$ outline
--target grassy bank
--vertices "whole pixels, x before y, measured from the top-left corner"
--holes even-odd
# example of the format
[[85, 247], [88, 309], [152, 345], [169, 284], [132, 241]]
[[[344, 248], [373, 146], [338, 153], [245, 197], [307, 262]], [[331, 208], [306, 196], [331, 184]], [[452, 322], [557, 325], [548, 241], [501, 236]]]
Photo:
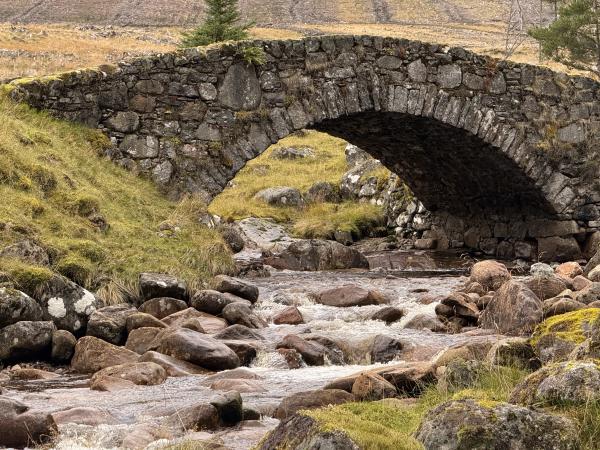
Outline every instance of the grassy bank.
[[[0, 248], [25, 239], [34, 240], [49, 252], [52, 262], [51, 269], [62, 273], [90, 288], [103, 287], [113, 293], [117, 286], [132, 286], [141, 271], [167, 272], [180, 276], [193, 283], [205, 279], [215, 273], [229, 270], [232, 264], [230, 255], [217, 232], [199, 225], [198, 215], [205, 207], [192, 197], [175, 204], [162, 196], [152, 183], [125, 171], [99, 155], [109, 142], [100, 132], [53, 119], [43, 113], [36, 112], [23, 105], [16, 105], [4, 97], [0, 98], [0, 198]], [[33, 283], [47, 274], [47, 270], [28, 267], [13, 260], [0, 260], [0, 271], [8, 272], [19, 282]]]
[[[292, 231], [297, 236], [315, 238], [328, 238], [336, 231], [348, 231], [358, 234], [383, 220], [382, 208], [373, 205], [348, 202], [340, 204], [328, 203], [307, 204], [304, 208], [271, 206], [253, 197], [264, 188], [279, 186], [295, 187], [304, 193], [317, 181], [329, 182], [338, 185], [344, 173], [348, 170], [344, 153], [346, 141], [312, 130], [284, 139], [247, 164], [237, 175], [230, 186], [211, 203], [209, 210], [229, 221], [252, 217], [272, 218], [281, 223], [290, 223]], [[314, 157], [310, 157], [292, 160], [280, 160], [272, 157], [273, 152], [280, 147], [308, 147], [314, 150]]]

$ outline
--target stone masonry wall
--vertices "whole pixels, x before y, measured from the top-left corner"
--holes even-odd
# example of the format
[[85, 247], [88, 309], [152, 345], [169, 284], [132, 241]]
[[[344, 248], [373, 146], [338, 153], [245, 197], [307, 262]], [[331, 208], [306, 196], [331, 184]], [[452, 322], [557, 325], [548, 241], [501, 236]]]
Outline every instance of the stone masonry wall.
[[[465, 245], [495, 253], [504, 241], [512, 254], [525, 243], [545, 246], [543, 239], [554, 238], [553, 245], [572, 249], [600, 227], [600, 193], [596, 182], [600, 166], [600, 92], [598, 83], [586, 78], [569, 76], [538, 67], [490, 59], [458, 48], [447, 49], [438, 45], [398, 39], [364, 36], [324, 36], [295, 41], [258, 41], [191, 49], [123, 62], [119, 66], [73, 72], [45, 79], [13, 82], [12, 97], [65, 118], [103, 129], [115, 143], [110, 157], [123, 166], [150, 177], [172, 196], [195, 191], [210, 200], [224, 188], [245, 163], [288, 134], [303, 128], [315, 128], [337, 135], [362, 147], [403, 178], [433, 217], [426, 231], [443, 246]], [[262, 47], [268, 59], [260, 66], [247, 61], [248, 47]]]

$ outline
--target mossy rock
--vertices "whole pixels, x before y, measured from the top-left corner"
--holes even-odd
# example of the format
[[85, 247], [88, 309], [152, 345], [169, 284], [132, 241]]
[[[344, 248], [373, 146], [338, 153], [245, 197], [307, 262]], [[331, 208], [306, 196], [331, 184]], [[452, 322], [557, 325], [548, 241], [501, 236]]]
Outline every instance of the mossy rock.
[[580, 344], [590, 337], [594, 323], [600, 319], [600, 308], [588, 308], [548, 318], [543, 322], [537, 326], [530, 341], [542, 363], [563, 361], [567, 360], [570, 353]]
[[516, 386], [511, 396], [511, 402], [527, 405], [547, 406], [584, 405], [590, 402], [600, 402], [600, 360], [585, 360], [583, 361], [569, 361], [552, 364], [544, 367], [528, 376], [520, 384]]
[[14, 259], [0, 259], [0, 270], [8, 275], [10, 279], [19, 290], [31, 296], [34, 296], [38, 289], [51, 279], [54, 274], [51, 270], [46, 267], [30, 264]]

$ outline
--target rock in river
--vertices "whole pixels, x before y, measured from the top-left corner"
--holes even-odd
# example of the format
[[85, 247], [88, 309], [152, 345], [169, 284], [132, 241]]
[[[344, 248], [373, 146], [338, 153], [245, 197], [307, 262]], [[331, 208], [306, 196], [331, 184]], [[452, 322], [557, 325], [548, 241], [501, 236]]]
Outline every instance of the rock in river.
[[213, 281], [214, 290], [224, 293], [229, 293], [254, 303], [258, 300], [259, 292], [258, 288], [252, 284], [240, 279], [223, 275], [217, 275]]
[[57, 432], [57, 427], [55, 422], [51, 415], [45, 413], [30, 411], [27, 406], [17, 401], [0, 395], [0, 447], [15, 448], [21, 448], [33, 446], [49, 442]]
[[361, 306], [385, 304], [389, 301], [384, 295], [377, 291], [369, 291], [358, 286], [354, 285], [347, 285], [345, 286], [339, 287], [320, 292], [316, 298], [317, 302], [328, 306], [343, 307]]
[[100, 339], [90, 336], [85, 336], [78, 341], [75, 347], [75, 352], [71, 362], [71, 366], [75, 371], [83, 373], [95, 373], [105, 368], [122, 364], [136, 362], [139, 355], [125, 348], [116, 346]]

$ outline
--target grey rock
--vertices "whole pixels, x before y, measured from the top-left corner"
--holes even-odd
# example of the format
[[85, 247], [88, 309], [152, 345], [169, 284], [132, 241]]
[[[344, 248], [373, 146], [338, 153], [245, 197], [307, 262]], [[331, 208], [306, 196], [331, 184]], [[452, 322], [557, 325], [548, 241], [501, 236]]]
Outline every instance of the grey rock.
[[162, 297], [168, 297], [185, 300], [187, 287], [183, 281], [171, 275], [154, 273], [142, 273], [140, 276], [139, 281], [142, 298], [145, 300]]
[[30, 321], [41, 320], [43, 317], [43, 311], [36, 301], [24, 293], [10, 288], [0, 288], [0, 329], [9, 325], [22, 321]]
[[270, 205], [277, 206], [289, 206], [296, 207], [301, 206], [305, 203], [302, 195], [298, 189], [289, 187], [272, 187], [259, 191], [254, 198], [262, 201]]
[[7, 326], [0, 330], [0, 359], [5, 361], [41, 359], [50, 356], [52, 344], [52, 338], [55, 327], [51, 321], [22, 321], [11, 325]]

